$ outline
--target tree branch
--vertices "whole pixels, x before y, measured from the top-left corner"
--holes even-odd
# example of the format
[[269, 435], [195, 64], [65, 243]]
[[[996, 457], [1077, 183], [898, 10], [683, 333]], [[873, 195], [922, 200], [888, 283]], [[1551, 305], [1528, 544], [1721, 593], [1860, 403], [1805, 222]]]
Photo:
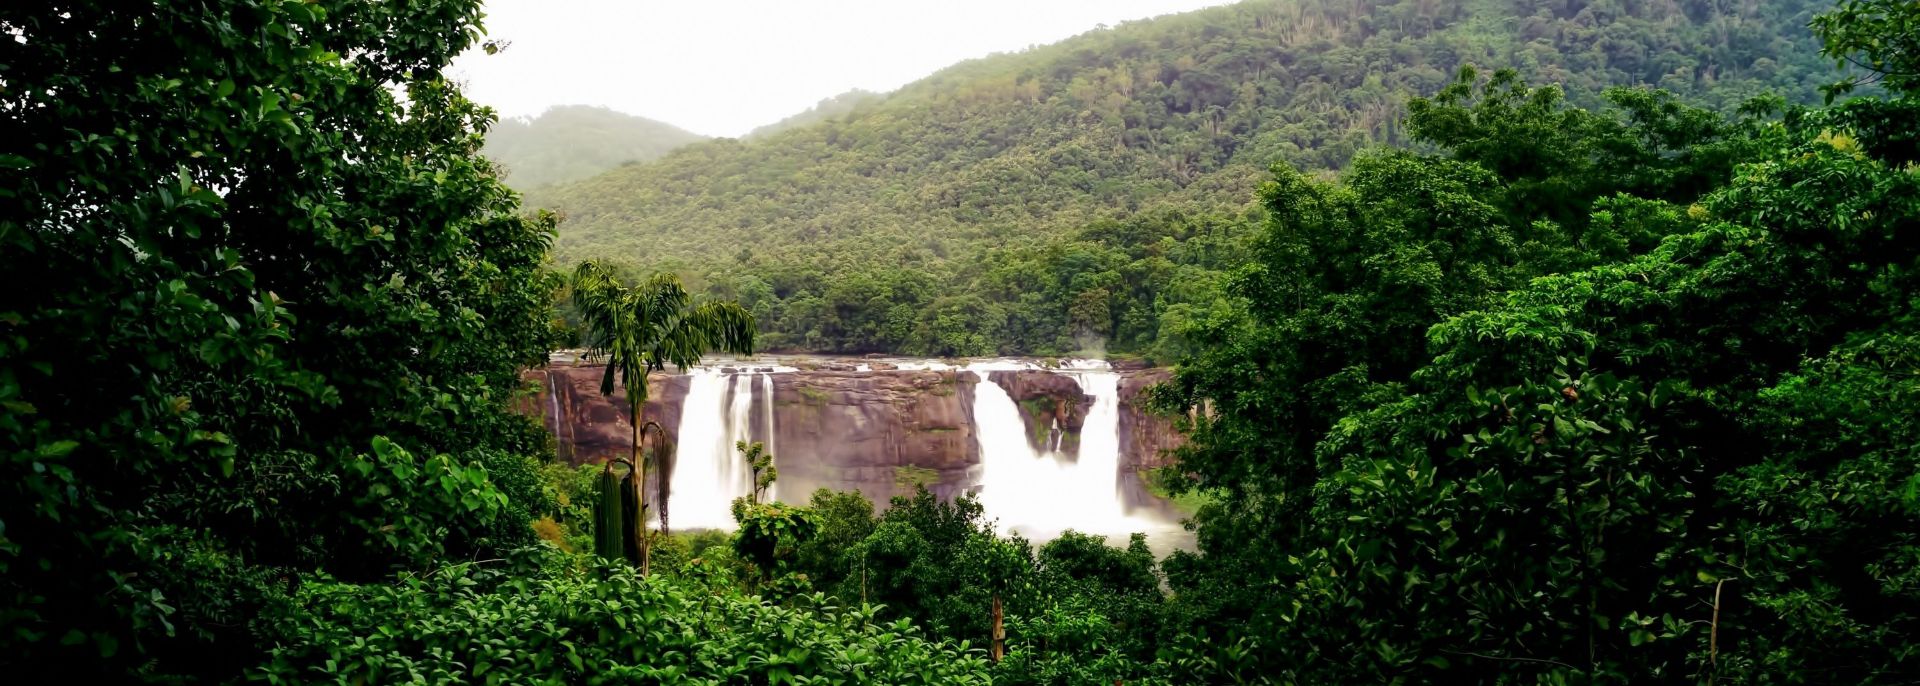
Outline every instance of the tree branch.
[[1578, 670], [1575, 666], [1555, 660], [1538, 658], [1518, 657], [1502, 657], [1467, 651], [1458, 651], [1446, 649], [1441, 649], [1442, 652], [1457, 655], [1500, 661], [1535, 663], [1548, 664], [1562, 667], [1571, 670]]

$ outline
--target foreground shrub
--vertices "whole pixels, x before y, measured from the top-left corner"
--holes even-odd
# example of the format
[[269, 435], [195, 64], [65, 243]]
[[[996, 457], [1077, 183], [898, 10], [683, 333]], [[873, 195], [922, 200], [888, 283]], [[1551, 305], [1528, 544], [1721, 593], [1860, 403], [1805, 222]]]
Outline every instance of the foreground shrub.
[[465, 564], [391, 584], [365, 585], [325, 582], [307, 584], [295, 597], [302, 610], [284, 626], [280, 644], [254, 676], [269, 683], [574, 684], [986, 684], [989, 665], [982, 652], [967, 645], [924, 640], [907, 621], [878, 623], [876, 608], [838, 608], [819, 595], [799, 596], [784, 607], [736, 593], [705, 594], [659, 575], [644, 578], [622, 564], [536, 575], [476, 569]]

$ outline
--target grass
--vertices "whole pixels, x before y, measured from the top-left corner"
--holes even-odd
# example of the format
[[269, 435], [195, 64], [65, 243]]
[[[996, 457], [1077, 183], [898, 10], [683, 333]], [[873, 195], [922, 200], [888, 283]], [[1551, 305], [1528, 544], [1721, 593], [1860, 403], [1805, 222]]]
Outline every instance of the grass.
[[895, 485], [901, 490], [910, 491], [920, 486], [934, 484], [938, 479], [939, 473], [933, 469], [911, 466], [896, 466], [893, 473]]
[[[1049, 396], [1038, 396], [1018, 402], [1031, 421], [1030, 426], [1031, 438], [1037, 444], [1046, 444], [1050, 438], [1059, 401]], [[1063, 425], [1062, 429], [1070, 437], [1078, 432], [1067, 430]]]
[[1138, 475], [1149, 494], [1169, 502], [1177, 511], [1186, 516], [1193, 516], [1204, 506], [1217, 501], [1217, 496], [1211, 492], [1197, 489], [1190, 490], [1174, 495], [1165, 483], [1166, 479], [1156, 470], [1140, 470]]
[[1048, 396], [1038, 396], [1023, 400], [1018, 403], [1030, 414], [1037, 417], [1045, 417], [1053, 414], [1057, 405], [1054, 399]]

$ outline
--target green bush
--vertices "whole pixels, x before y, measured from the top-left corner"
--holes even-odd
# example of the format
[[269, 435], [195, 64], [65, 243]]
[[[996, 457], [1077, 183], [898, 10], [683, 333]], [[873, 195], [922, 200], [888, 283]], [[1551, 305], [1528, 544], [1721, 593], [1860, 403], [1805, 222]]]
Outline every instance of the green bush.
[[284, 624], [270, 660], [252, 674], [267, 683], [580, 684], [987, 684], [989, 665], [983, 653], [964, 644], [924, 640], [905, 621], [883, 622], [872, 608], [841, 608], [818, 595], [796, 597], [785, 607], [735, 592], [694, 590], [660, 574], [646, 579], [622, 563], [557, 574], [511, 573], [462, 564], [378, 586], [319, 581], [305, 585], [294, 599], [303, 610]]

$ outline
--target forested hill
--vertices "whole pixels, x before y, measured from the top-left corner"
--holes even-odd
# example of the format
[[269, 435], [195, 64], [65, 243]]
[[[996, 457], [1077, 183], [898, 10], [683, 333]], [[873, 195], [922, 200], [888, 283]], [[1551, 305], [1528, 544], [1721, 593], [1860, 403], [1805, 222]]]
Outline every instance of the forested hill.
[[[1532, 84], [1559, 84], [1574, 104], [1595, 105], [1608, 85], [1650, 85], [1671, 90], [1690, 103], [1723, 108], [1770, 89], [1800, 101], [1817, 97], [1816, 86], [1834, 78], [1805, 24], [1832, 3], [1816, 0], [1257, 0], [1227, 7], [1124, 24], [1041, 48], [966, 62], [822, 121], [743, 141], [719, 140], [680, 149], [661, 160], [534, 192], [528, 201], [566, 213], [556, 250], [562, 260], [612, 256], [675, 269], [728, 295], [755, 301], [774, 345], [833, 350], [889, 349], [924, 353], [1045, 352], [1072, 345], [1067, 332], [1046, 340], [1012, 330], [959, 341], [934, 330], [944, 312], [980, 328], [1012, 328], [1041, 315], [1018, 312], [1021, 297], [1040, 297], [1055, 319], [1072, 318], [1073, 299], [1091, 289], [1070, 283], [1012, 288], [989, 274], [1014, 256], [989, 264], [977, 259], [990, 250], [1039, 251], [1108, 219], [1164, 218], [1188, 228], [1133, 227], [1129, 240], [1184, 242], [1193, 222], [1234, 224], [1271, 163], [1319, 170], [1339, 167], [1368, 145], [1401, 143], [1406, 101], [1442, 89], [1462, 65], [1515, 68]], [[1096, 335], [1121, 338], [1128, 314], [1115, 286], [1110, 303], [1081, 308]], [[877, 284], [841, 300], [825, 296], [836, 284], [863, 279]], [[1167, 307], [1152, 304], [1134, 318], [1158, 319]], [[1141, 254], [1093, 256], [1129, 264]], [[963, 294], [982, 302], [936, 303]], [[796, 298], [805, 302], [804, 314], [789, 314]]]
[[536, 118], [504, 118], [488, 132], [483, 153], [505, 167], [507, 182], [522, 189], [586, 178], [624, 164], [654, 160], [679, 147], [706, 140], [704, 136], [665, 123], [604, 108], [579, 105], [552, 107]]
[[749, 139], [768, 136], [791, 129], [798, 128], [851, 114], [861, 106], [882, 99], [881, 95], [870, 91], [856, 89], [824, 99], [808, 110], [786, 118], [774, 123], [755, 128], [742, 138]]

